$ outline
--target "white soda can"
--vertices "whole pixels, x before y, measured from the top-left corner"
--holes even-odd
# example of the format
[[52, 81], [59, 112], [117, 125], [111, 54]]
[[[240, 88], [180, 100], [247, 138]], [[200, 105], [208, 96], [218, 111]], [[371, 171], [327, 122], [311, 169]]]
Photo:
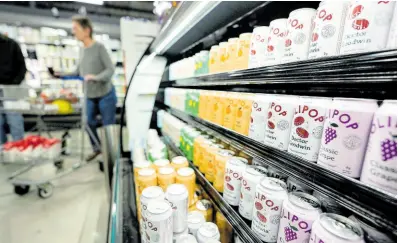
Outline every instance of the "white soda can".
[[267, 48], [268, 37], [270, 30], [268, 26], [258, 26], [253, 29], [253, 34], [251, 39], [251, 43], [249, 55], [249, 68], [254, 68], [259, 67], [263, 65]]
[[200, 212], [195, 210], [190, 212], [187, 217], [187, 222], [189, 233], [190, 234], [194, 235], [196, 238], [197, 231], [201, 226], [203, 224], [206, 222], [204, 215]]
[[263, 94], [256, 94], [253, 100], [251, 114], [251, 119], [249, 128], [249, 132], [248, 136], [253, 139], [259, 142], [263, 142], [264, 140], [265, 131], [267, 118], [268, 109], [270, 101], [272, 96], [271, 95]]
[[[188, 229], [187, 227], [184, 231], [177, 233], [173, 233], [173, 243], [179, 243], [183, 240], [182, 239], [186, 238], [184, 236], [188, 235]], [[173, 219], [173, 223], [174, 225], [174, 221]]]
[[226, 201], [229, 204], [233, 206], [238, 206], [239, 204], [239, 200], [241, 189], [241, 183], [243, 172], [245, 171], [247, 164], [246, 164], [238, 157], [233, 157], [227, 161], [225, 169], [224, 182], [224, 188], [223, 197]]
[[277, 234], [281, 216], [281, 212], [283, 201], [287, 199], [288, 196], [286, 188], [286, 184], [282, 181], [278, 179], [272, 178], [267, 178], [262, 179], [261, 183], [256, 186], [256, 193], [254, 201], [253, 213], [251, 229], [259, 236], [262, 241], [271, 242], [277, 242]]
[[332, 102], [332, 98], [314, 97], [300, 97], [299, 102], [295, 109], [295, 113], [291, 131], [288, 152], [310, 161], [316, 162], [318, 158], [318, 154], [321, 141], [326, 112]]
[[166, 195], [166, 199], [170, 202], [173, 212], [173, 231], [174, 233], [178, 233], [182, 232], [187, 229], [187, 222], [186, 224], [188, 209], [188, 192], [185, 185], [179, 184], [173, 184], [167, 187]]
[[329, 56], [334, 56], [339, 54], [340, 50], [342, 36], [344, 28], [345, 19], [349, 3], [348, 1], [322, 1], [319, 6], [317, 10], [316, 16], [314, 20], [312, 28], [313, 28], [308, 57], [310, 59]]
[[363, 52], [375, 51], [384, 49], [387, 44], [389, 33], [392, 17], [395, 5], [395, 1], [358, 1], [352, 0], [346, 18], [341, 47], [340, 54], [345, 54]]
[[144, 235], [145, 230], [148, 226], [147, 215], [147, 211], [148, 203], [153, 200], [154, 201], [164, 200], [165, 199], [165, 195], [161, 187], [155, 186], [152, 186], [145, 188], [142, 192], [140, 199], [141, 214], [140, 225], [141, 235], [142, 235], [141, 239], [143, 243], [148, 242], [149, 242], [148, 238]]
[[345, 217], [336, 214], [324, 213], [314, 222], [312, 231], [310, 239], [310, 243], [322, 243], [326, 242], [341, 243], [364, 243], [364, 236], [363, 232], [361, 228], [358, 224], [351, 220]]
[[317, 191], [313, 191], [312, 195], [318, 199], [321, 203], [322, 207], [322, 211], [324, 211], [328, 213], [333, 213], [340, 214], [342, 209], [341, 207], [336, 201], [329, 197], [324, 195], [321, 193]]
[[260, 182], [264, 178], [267, 176], [267, 169], [263, 167], [259, 166], [248, 166], [243, 174], [242, 181], [241, 191], [241, 195], [239, 203], [239, 213], [245, 218], [252, 221], [253, 205], [253, 201], [255, 197], [256, 187]]
[[388, 40], [387, 45], [387, 49], [396, 49], [397, 47], [397, 5], [395, 5], [395, 8], [393, 13], [393, 17], [391, 23]]
[[284, 181], [286, 184], [288, 177], [289, 176], [287, 176], [281, 172], [281, 171], [274, 167], [270, 166], [268, 168], [268, 176], [274, 178]]
[[310, 239], [311, 231], [313, 222], [317, 219], [322, 212], [320, 202], [316, 198], [309, 194], [300, 192], [294, 192], [289, 194], [288, 200], [284, 200], [281, 216], [278, 235], [278, 243], [297, 242], [304, 243], [308, 243]]
[[379, 109], [376, 111], [371, 128], [366, 155], [364, 162], [360, 179], [363, 182], [382, 189], [394, 194], [397, 192], [397, 114], [397, 100], [385, 100]]
[[161, 201], [150, 201], [148, 205], [147, 214], [147, 227], [145, 233], [148, 238], [148, 242], [153, 243], [151, 242], [162, 243], [173, 243], [173, 223], [172, 210], [169, 203], [165, 200]]
[[298, 96], [280, 95], [275, 95], [269, 105], [267, 117], [267, 124], [265, 130], [264, 144], [283, 150], [287, 150], [288, 149], [290, 133], [291, 128], [291, 124], [295, 111], [295, 107], [299, 100]]
[[308, 57], [309, 45], [311, 37], [312, 29], [312, 23], [314, 19], [316, 14], [316, 10], [311, 8], [300, 8], [302, 9], [297, 9], [291, 12], [287, 21], [287, 33], [285, 42], [285, 46], [284, 55], [281, 62], [289, 62], [302, 60], [306, 60]]
[[287, 182], [287, 187], [289, 192], [302, 192], [311, 193], [312, 191], [313, 190], [304, 184], [298, 181], [294, 178], [292, 177], [288, 177]]
[[269, 25], [270, 31], [268, 37], [266, 54], [265, 55], [265, 60], [264, 64], [265, 66], [278, 64], [280, 63], [284, 53], [284, 44], [286, 32], [286, 26], [287, 20], [286, 18], [282, 18], [280, 19], [276, 19], [270, 22], [270, 27]]
[[180, 235], [176, 236], [174, 240], [176, 240], [172, 243], [197, 243], [197, 241], [195, 237], [195, 236], [188, 234], [183, 234], [185, 235]]
[[343, 174], [350, 177], [359, 178], [360, 174], [368, 138], [374, 113], [378, 106], [376, 100], [364, 99], [334, 98], [331, 107], [327, 113], [324, 128], [319, 155], [317, 163], [327, 168]]
[[220, 240], [220, 233], [218, 228], [217, 225], [211, 222], [206, 222], [200, 227], [197, 233], [197, 237], [198, 243], [207, 243], [211, 240]]

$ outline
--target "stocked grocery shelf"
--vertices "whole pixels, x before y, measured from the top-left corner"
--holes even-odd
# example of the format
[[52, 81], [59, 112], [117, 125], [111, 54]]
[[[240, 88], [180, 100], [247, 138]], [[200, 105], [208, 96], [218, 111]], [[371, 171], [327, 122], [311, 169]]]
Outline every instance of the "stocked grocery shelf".
[[[196, 175], [197, 180], [202, 187], [207, 193], [211, 197], [211, 201], [215, 204], [216, 207], [220, 209], [222, 213], [233, 228], [234, 232], [241, 238], [242, 242], [247, 243], [263, 243], [252, 230], [242, 217], [240, 217], [238, 212], [224, 200], [222, 196], [196, 167], [195, 167], [191, 161], [189, 161], [190, 165], [194, 170]], [[172, 151], [180, 156], [184, 156], [183, 152], [174, 144], [168, 136], [164, 135], [165, 141]]]
[[[172, 108], [168, 108], [171, 114], [193, 126], [203, 130], [209, 130], [219, 138], [228, 143], [233, 143], [240, 147], [248, 154], [265, 165], [270, 165], [278, 169], [288, 176], [291, 176], [313, 189], [320, 192], [334, 200], [343, 207], [349, 210], [375, 225], [379, 230], [391, 232], [396, 236], [397, 231], [396, 226], [397, 220], [396, 216], [397, 204], [397, 197], [381, 190], [366, 185], [357, 180], [329, 170], [317, 164], [298, 157], [283, 151], [273, 148], [230, 130], [197, 117], [192, 116]], [[168, 107], [156, 101], [156, 103], [160, 108]]]

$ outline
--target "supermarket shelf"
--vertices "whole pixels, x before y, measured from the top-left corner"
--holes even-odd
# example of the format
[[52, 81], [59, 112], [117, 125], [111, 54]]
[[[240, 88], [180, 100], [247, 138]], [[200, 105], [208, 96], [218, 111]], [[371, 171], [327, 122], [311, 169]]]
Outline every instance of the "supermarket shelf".
[[[366, 185], [357, 180], [331, 171], [315, 163], [311, 162], [277, 149], [273, 148], [230, 130], [197, 117], [191, 116], [173, 108], [169, 108], [170, 113], [193, 126], [206, 130], [210, 130], [218, 136], [227, 142], [236, 144], [251, 156], [265, 164], [274, 166], [288, 176], [291, 176], [305, 184], [311, 188], [320, 192], [335, 200], [338, 204], [374, 224], [378, 228], [382, 231], [388, 231], [393, 233], [396, 238], [397, 230], [396, 224], [397, 222], [396, 214], [397, 210], [397, 198], [396, 196]], [[154, 103], [159, 105], [159, 102]]]
[[[263, 243], [251, 229], [249, 225], [240, 217], [238, 212], [224, 200], [222, 196], [212, 185], [199, 170], [195, 167], [191, 161], [189, 161], [190, 165], [194, 169], [196, 176], [198, 182], [211, 198], [211, 199], [215, 204], [221, 211], [233, 228], [234, 232], [241, 238], [243, 243]], [[165, 141], [172, 150], [175, 153], [179, 155], [184, 156], [182, 152], [170, 139], [170, 138], [163, 134]]]

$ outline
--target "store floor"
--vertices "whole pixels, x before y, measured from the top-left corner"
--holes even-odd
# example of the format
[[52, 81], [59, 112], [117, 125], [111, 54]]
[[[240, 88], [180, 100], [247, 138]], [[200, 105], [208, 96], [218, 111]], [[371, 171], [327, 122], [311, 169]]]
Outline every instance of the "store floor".
[[[38, 197], [36, 188], [33, 187], [27, 195], [21, 196], [14, 194], [13, 190], [13, 186], [8, 183], [6, 179], [16, 166], [0, 164], [0, 242], [16, 243], [104, 243], [106, 238], [107, 218], [109, 206], [106, 201], [105, 178], [103, 173], [99, 171], [98, 164], [93, 162], [77, 171], [53, 182], [55, 186], [53, 194], [49, 199], [43, 199]], [[42, 173], [47, 175], [55, 172], [55, 168], [53, 164], [47, 164], [37, 169], [41, 171], [35, 175]], [[80, 160], [77, 158], [66, 158], [64, 167], [69, 168]], [[76, 137], [76, 131], [71, 137]]]

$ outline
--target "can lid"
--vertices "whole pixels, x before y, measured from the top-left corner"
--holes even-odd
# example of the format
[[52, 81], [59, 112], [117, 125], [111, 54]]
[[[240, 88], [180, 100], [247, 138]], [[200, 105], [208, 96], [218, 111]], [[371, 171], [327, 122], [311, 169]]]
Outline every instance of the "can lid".
[[201, 199], [203, 200], [199, 200], [196, 204], [196, 208], [202, 211], [208, 210], [208, 209], [212, 208], [212, 205], [210, 201], [206, 199]]
[[261, 186], [268, 189], [276, 191], [286, 191], [287, 186], [286, 185], [283, 181], [276, 178], [266, 177], [260, 182], [260, 186]]
[[218, 235], [219, 233], [219, 231], [217, 225], [211, 222], [206, 222], [199, 228], [198, 233], [199, 234], [203, 235], [205, 237], [214, 237]]
[[169, 202], [168, 202], [164, 200], [159, 201], [157, 200], [153, 200], [148, 203], [147, 211], [151, 214], [157, 215], [165, 213], [170, 210], [171, 210], [171, 206], [170, 206]]
[[163, 167], [159, 168], [159, 169], [158, 173], [163, 175], [167, 175], [171, 174], [175, 172], [175, 169], [172, 167]]
[[215, 45], [211, 46], [210, 52], [212, 50], [215, 50], [219, 48], [219, 46], [218, 45]]
[[253, 33], [265, 33], [263, 32], [268, 33], [269, 31], [269, 26], [258, 26], [253, 29]]
[[[338, 107], [342, 109], [356, 111], [373, 112], [378, 108], [377, 101], [374, 99], [365, 99], [349, 98], [335, 97], [337, 98], [333, 98], [333, 102], [332, 104], [333, 108], [334, 108]], [[364, 105], [366, 105], [366, 110], [363, 110]]]
[[357, 241], [361, 239], [363, 239], [363, 232], [361, 228], [358, 224], [347, 218], [336, 214], [329, 213], [325, 213], [320, 215], [320, 222], [321, 226], [334, 235], [347, 240], [352, 241]]
[[176, 158], [175, 156], [172, 160], [172, 163], [177, 164], [183, 164], [188, 162], [188, 161], [185, 157], [181, 156], [177, 156]]
[[267, 169], [261, 166], [251, 165], [246, 168], [246, 173], [253, 176], [266, 176], [267, 174]]
[[234, 156], [234, 157], [231, 158], [227, 160], [227, 162], [229, 165], [238, 166], [245, 166], [248, 164], [243, 160], [242, 159], [244, 158]]
[[166, 159], [161, 159], [154, 161], [154, 164], [157, 166], [162, 167], [160, 166], [165, 166], [170, 164], [170, 161]]
[[319, 200], [315, 197], [307, 193], [301, 192], [293, 192], [289, 194], [289, 202], [299, 207], [304, 208], [310, 210], [318, 210], [321, 208], [321, 204]]
[[233, 160], [239, 161], [247, 165], [248, 164], [248, 160], [245, 158], [237, 156], [233, 156], [235, 157], [232, 157], [232, 161]]
[[187, 168], [182, 168], [178, 169], [177, 174], [181, 176], [190, 176], [194, 174], [194, 170], [192, 168], [186, 167]]
[[144, 168], [138, 171], [138, 175], [143, 176], [150, 176], [155, 174], [157, 172], [152, 168]]
[[219, 47], [226, 47], [228, 43], [229, 42], [220, 42], [219, 45]]
[[240, 39], [238, 38], [229, 38], [228, 41], [228, 43], [234, 43], [238, 41]]
[[291, 17], [301, 12], [313, 12], [311, 13], [315, 14], [316, 10], [312, 8], [299, 8], [301, 9], [292, 10], [294, 11], [290, 12], [289, 17]]
[[179, 235], [175, 236], [175, 241], [172, 242], [185, 243], [197, 243], [197, 241], [195, 237], [196, 236], [194, 236], [190, 234], [182, 234], [184, 235]]
[[277, 19], [274, 19], [274, 20], [270, 22], [270, 26], [282, 23], [282, 24], [286, 23], [287, 19], [288, 18], [281, 18]]
[[176, 195], [180, 195], [186, 193], [188, 193], [187, 190], [186, 186], [182, 184], [172, 184], [167, 187], [166, 192], [168, 194]]
[[187, 216], [187, 223], [191, 225], [200, 225], [204, 223], [205, 222], [205, 218], [203, 214], [196, 210], [189, 212]]
[[221, 149], [223, 150], [219, 150], [218, 155], [225, 156], [225, 157], [229, 156], [233, 156], [235, 153], [233, 151], [229, 150]]
[[141, 161], [134, 162], [133, 167], [138, 168], [145, 168], [150, 167], [151, 163], [149, 161], [143, 160], [139, 160]]
[[141, 195], [146, 198], [150, 199], [159, 197], [163, 195], [164, 193], [161, 187], [157, 186], [151, 186], [149, 187], [148, 187], [143, 190]]
[[239, 39], [244, 39], [249, 38], [250, 39], [252, 35], [252, 33], [243, 33], [239, 35]]

